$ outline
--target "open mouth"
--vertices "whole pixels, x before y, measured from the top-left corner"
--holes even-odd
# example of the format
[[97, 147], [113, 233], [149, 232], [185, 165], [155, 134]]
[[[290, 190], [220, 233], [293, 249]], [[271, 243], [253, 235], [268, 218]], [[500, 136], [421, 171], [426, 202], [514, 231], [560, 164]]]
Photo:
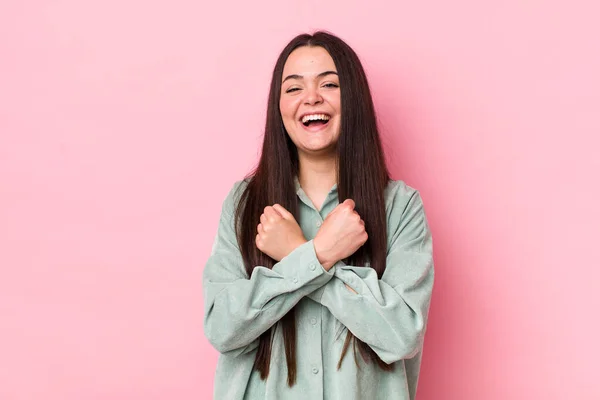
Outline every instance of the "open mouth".
[[301, 123], [306, 127], [319, 128], [324, 126], [328, 124], [328, 123], [331, 118], [331, 116], [327, 114], [309, 114], [301, 118]]

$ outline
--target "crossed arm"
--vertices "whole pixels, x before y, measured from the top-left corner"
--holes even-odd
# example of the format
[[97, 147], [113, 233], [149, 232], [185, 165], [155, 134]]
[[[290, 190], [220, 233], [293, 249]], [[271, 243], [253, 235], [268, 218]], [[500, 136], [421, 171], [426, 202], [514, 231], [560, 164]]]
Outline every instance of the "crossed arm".
[[246, 274], [233, 227], [233, 200], [230, 194], [224, 202], [218, 230], [213, 249], [203, 273], [204, 301], [204, 333], [213, 346], [222, 353], [242, 354], [257, 348], [257, 338], [280, 319], [305, 296], [323, 305], [360, 340], [366, 343], [387, 363], [414, 356], [420, 348], [425, 329], [434, 276], [431, 237], [420, 196], [416, 191], [405, 193], [400, 191], [394, 196], [388, 215], [388, 250], [385, 272], [380, 280], [373, 269], [336, 262], [328, 271], [318, 261], [313, 239], [300, 245], [269, 269], [262, 266], [255, 267], [250, 278]]

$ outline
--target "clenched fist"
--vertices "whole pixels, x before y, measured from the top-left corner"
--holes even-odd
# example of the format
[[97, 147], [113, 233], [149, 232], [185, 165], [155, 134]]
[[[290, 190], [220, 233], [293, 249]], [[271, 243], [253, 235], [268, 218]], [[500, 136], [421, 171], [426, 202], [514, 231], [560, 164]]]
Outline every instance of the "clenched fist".
[[307, 242], [300, 227], [292, 214], [279, 204], [273, 206], [267, 206], [260, 218], [260, 222], [257, 227], [256, 245], [258, 249], [278, 262], [299, 246]]
[[359, 214], [354, 209], [355, 203], [352, 199], [347, 199], [328, 214], [314, 239], [314, 244], [317, 257], [325, 269], [328, 270], [338, 261], [343, 259], [351, 255], [367, 241], [368, 235], [365, 229], [365, 225]]

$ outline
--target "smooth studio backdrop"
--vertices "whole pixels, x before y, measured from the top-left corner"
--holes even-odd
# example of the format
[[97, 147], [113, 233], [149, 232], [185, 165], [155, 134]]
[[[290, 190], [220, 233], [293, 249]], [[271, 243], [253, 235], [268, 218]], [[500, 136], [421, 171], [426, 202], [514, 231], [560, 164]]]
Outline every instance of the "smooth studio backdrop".
[[32, 1], [0, 2], [0, 400], [209, 400], [217, 355], [202, 333], [202, 269], [210, 252], [223, 199], [235, 181], [251, 169], [258, 157], [271, 72], [278, 52], [295, 34], [322, 28], [341, 36], [358, 52], [368, 73], [393, 176], [421, 191], [434, 237], [436, 273], [418, 400], [600, 399], [598, 263], [600, 154], [600, 53], [597, 2], [591, 1], [332, 1], [199, 2], [182, 0]]

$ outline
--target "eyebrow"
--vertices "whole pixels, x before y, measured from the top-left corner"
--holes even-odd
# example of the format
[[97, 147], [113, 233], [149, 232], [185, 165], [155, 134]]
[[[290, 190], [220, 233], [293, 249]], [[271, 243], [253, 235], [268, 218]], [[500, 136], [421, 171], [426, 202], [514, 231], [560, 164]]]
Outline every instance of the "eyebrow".
[[[289, 79], [303, 79], [303, 76], [297, 74], [293, 74], [288, 76], [281, 82], [283, 83]], [[331, 74], [338, 75], [337, 72], [333, 71], [325, 71], [323, 72], [322, 72], [317, 75], [317, 78], [320, 78]]]

